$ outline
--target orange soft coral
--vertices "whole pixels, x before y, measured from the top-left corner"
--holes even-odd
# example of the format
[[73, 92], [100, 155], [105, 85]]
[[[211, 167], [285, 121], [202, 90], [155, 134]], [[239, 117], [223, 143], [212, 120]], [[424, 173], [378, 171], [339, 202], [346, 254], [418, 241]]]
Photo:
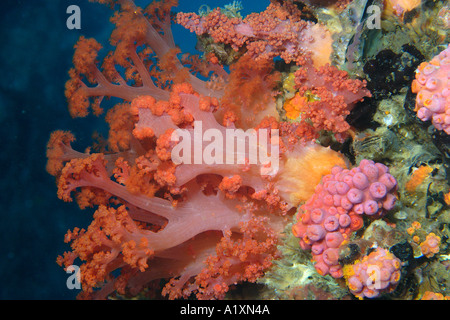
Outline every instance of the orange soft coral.
[[[345, 120], [346, 116], [350, 113], [355, 103], [360, 101], [365, 97], [371, 97], [370, 93], [366, 88], [366, 82], [356, 79], [351, 79], [346, 72], [328, 64], [318, 68], [308, 64], [295, 72], [295, 82], [299, 90], [297, 94], [299, 100], [290, 101], [287, 106], [292, 116], [295, 116], [298, 108], [300, 118], [299, 121], [308, 140], [318, 136], [321, 130], [332, 132], [338, 141], [342, 141], [347, 137], [350, 126]], [[307, 103], [299, 97], [307, 97]]]
[[450, 190], [445, 194], [444, 195], [444, 200], [447, 205], [450, 206]]
[[440, 251], [439, 247], [441, 243], [441, 238], [433, 233], [431, 233], [427, 235], [426, 240], [421, 243], [420, 242], [420, 247], [422, 254], [424, 254], [427, 258], [431, 258], [432, 257], [437, 253]]
[[242, 19], [237, 17], [229, 18], [217, 8], [205, 16], [200, 16], [194, 13], [178, 13], [177, 22], [198, 35], [209, 34], [215, 42], [229, 44], [235, 50], [245, 47], [248, 55], [259, 60], [269, 60], [275, 57], [279, 56], [287, 63], [293, 62], [300, 63], [309, 58], [317, 68], [318, 67], [330, 62], [330, 55], [332, 51], [332, 40], [331, 33], [323, 26], [302, 20], [300, 11], [294, 3], [287, 1], [273, 2], [262, 13], [253, 13]]
[[433, 170], [430, 166], [426, 165], [423, 165], [418, 168], [415, 169], [412, 173], [409, 179], [405, 185], [405, 189], [409, 192], [412, 193], [416, 191], [417, 187], [419, 187], [430, 174]]
[[76, 151], [72, 149], [70, 144], [76, 140], [72, 133], [64, 131], [58, 130], [52, 133], [49, 140], [47, 144], [47, 150], [46, 155], [48, 159], [46, 167], [47, 171], [52, 175], [55, 176], [59, 174], [64, 166], [64, 163], [71, 160], [71, 159], [87, 157], [88, 155]]
[[[254, 282], [270, 267], [278, 256], [279, 235], [290, 220], [291, 209], [301, 198], [291, 199], [288, 194], [303, 183], [288, 181], [280, 176], [282, 171], [297, 175], [301, 150], [310, 146], [302, 140], [302, 127], [296, 123], [282, 123], [275, 117], [257, 117], [256, 113], [271, 109], [279, 76], [273, 64], [263, 59], [256, 63], [256, 56], [245, 55], [231, 67], [231, 76], [223, 76], [220, 91], [191, 74], [178, 58], [170, 28], [172, 0], [156, 2], [144, 9], [139, 8], [130, 0], [99, 0], [119, 9], [112, 18], [115, 28], [111, 36], [112, 51], [100, 62], [97, 55], [100, 45], [92, 39], [81, 38], [76, 47], [74, 67], [71, 71], [66, 93], [72, 116], [86, 116], [90, 107], [99, 115], [101, 98], [108, 95], [124, 101], [107, 111], [105, 119], [110, 128], [107, 145], [94, 149], [97, 153], [80, 153], [71, 149], [70, 144], [74, 139], [71, 134], [59, 131], [52, 134], [48, 147], [48, 171], [56, 176], [59, 198], [65, 201], [76, 200], [81, 208], [91, 207], [96, 209], [90, 226], [85, 230], [76, 228], [68, 232], [65, 239], [72, 249], [58, 258], [58, 263], [66, 267], [74, 263], [81, 264], [82, 298], [105, 298], [116, 293], [133, 296], [148, 288], [156, 288], [162, 278], [166, 283], [161, 293], [169, 298], [186, 298], [195, 295], [199, 298], [222, 298], [232, 285], [244, 281]], [[209, 130], [225, 135], [226, 131], [236, 129], [235, 125], [251, 129], [250, 133], [262, 133], [261, 139], [244, 150], [231, 151], [232, 158], [242, 155], [244, 160], [231, 163], [212, 162], [196, 164], [172, 159], [173, 152], [184, 140], [201, 144], [199, 150], [204, 153], [208, 146], [203, 139], [194, 139], [194, 129], [204, 133]], [[308, 28], [309, 23], [299, 21], [298, 11], [290, 5], [280, 8], [274, 3], [267, 11], [283, 20], [293, 19], [299, 23], [289, 26], [282, 23], [280, 27]], [[272, 145], [270, 163], [250, 163], [250, 151], [260, 147], [267, 152]], [[312, 185], [327, 169], [327, 164], [316, 166], [308, 165], [308, 170], [315, 171], [307, 179]], [[332, 163], [345, 161], [341, 156], [328, 150], [322, 158]], [[253, 16], [252, 23], [262, 28], [261, 16]], [[219, 69], [206, 63], [203, 74]], [[192, 156], [192, 149], [185, 149], [179, 155]], [[214, 153], [225, 155], [229, 150], [217, 148]], [[271, 164], [279, 161], [279, 168], [271, 170]], [[285, 59], [294, 59], [287, 51]], [[238, 137], [241, 144], [246, 138]], [[299, 56], [309, 56], [304, 51]], [[184, 133], [180, 140], [174, 138]]]
[[253, 127], [265, 116], [278, 116], [274, 103], [274, 89], [280, 80], [280, 73], [273, 70], [273, 62], [267, 61], [257, 61], [249, 56], [244, 56], [230, 67], [230, 74], [223, 98], [221, 100], [220, 107], [222, 108], [221, 113], [229, 111], [234, 112], [238, 119], [235, 123], [238, 127], [244, 128]]
[[437, 293], [429, 291], [426, 291], [423, 295], [421, 299], [422, 300], [450, 300], [450, 296], [445, 296], [441, 293]]
[[[116, 26], [111, 35], [111, 43], [116, 49], [107, 54], [101, 67], [98, 66], [98, 52], [102, 47], [96, 40], [81, 37], [75, 46], [74, 67], [69, 71], [70, 79], [66, 84], [66, 96], [69, 102], [69, 111], [73, 117], [84, 117], [88, 115], [90, 106], [96, 115], [101, 113], [100, 103], [105, 96], [116, 96], [128, 101], [141, 95], [151, 95], [156, 98], [164, 100], [168, 98], [167, 92], [163, 90], [167, 85], [167, 81], [190, 81], [201, 92], [207, 92], [205, 82], [189, 74], [174, 54], [175, 46], [170, 28], [171, 19], [169, 7], [174, 5], [177, 1], [162, 1], [157, 5], [151, 4], [144, 10], [138, 7], [130, 0], [120, 1], [121, 10], [116, 13], [111, 20]], [[149, 71], [150, 64], [157, 63], [157, 58], [163, 59], [157, 72]], [[123, 72], [118, 71], [123, 68]]]
[[311, 197], [314, 193], [316, 187], [320, 182], [322, 177], [331, 173], [331, 169], [335, 166], [339, 166], [345, 168], [347, 167], [347, 161], [343, 155], [329, 148], [324, 148], [317, 144], [308, 144], [303, 148], [295, 152], [289, 152], [286, 157], [286, 161], [279, 176], [279, 182], [277, 182], [278, 189], [283, 197], [289, 201], [293, 206], [297, 206]]
[[253, 218], [249, 221], [241, 224], [240, 230], [244, 236], [239, 239], [232, 239], [232, 234], [229, 230], [217, 245], [215, 256], [210, 256], [205, 262], [207, 266], [197, 277], [196, 280], [199, 285], [199, 292], [196, 296], [201, 299], [208, 299], [212, 297], [223, 298], [228, 289], [226, 278], [231, 275], [235, 282], [239, 282], [243, 281], [254, 282], [270, 267], [279, 254], [276, 248], [278, 242], [277, 237], [272, 230], [266, 228], [262, 219]]

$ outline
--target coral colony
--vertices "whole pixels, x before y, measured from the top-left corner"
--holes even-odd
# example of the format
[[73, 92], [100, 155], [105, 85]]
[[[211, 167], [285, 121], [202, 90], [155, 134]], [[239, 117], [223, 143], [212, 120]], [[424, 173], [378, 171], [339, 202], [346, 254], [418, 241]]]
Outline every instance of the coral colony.
[[416, 109], [417, 115], [422, 121], [431, 120], [435, 128], [439, 130], [444, 130], [446, 134], [450, 134], [450, 85], [449, 81], [450, 67], [450, 46], [436, 56], [429, 62], [425, 62], [420, 65], [416, 74], [416, 78], [412, 83], [412, 91], [417, 93]]
[[[176, 0], [153, 1], [143, 9], [130, 0], [95, 0], [115, 10], [111, 20], [115, 27], [110, 36], [111, 51], [107, 53], [95, 39], [80, 37], [74, 48], [73, 64], [65, 90], [71, 117], [103, 116], [110, 129], [107, 138], [80, 152], [70, 147], [76, 139], [71, 132], [58, 130], [52, 133], [47, 148], [47, 171], [56, 178], [58, 197], [67, 202], [76, 201], [81, 209], [93, 208], [93, 219], [88, 227], [69, 230], [64, 239], [71, 249], [57, 258], [58, 264], [65, 268], [80, 266], [81, 298], [100, 299], [117, 297], [222, 299], [231, 294], [236, 285], [256, 282], [285, 293], [281, 298], [303, 297], [311, 293], [319, 297], [371, 299], [398, 295], [404, 277], [411, 277], [407, 271], [425, 259], [437, 259], [443, 243], [443, 234], [416, 221], [413, 228], [397, 227], [390, 212], [405, 220], [405, 207], [397, 200], [405, 188], [410, 195], [419, 192], [422, 185], [436, 171], [427, 165], [408, 170], [409, 183], [396, 179], [399, 170], [380, 159], [350, 158], [344, 147], [348, 141], [365, 139], [347, 119], [352, 111], [372, 97], [364, 78], [337, 63], [334, 43], [337, 31], [314, 17], [319, 7], [294, 1], [272, 1], [264, 11], [241, 17], [239, 2], [215, 10], [205, 6], [197, 13], [172, 13], [178, 4]], [[450, 134], [449, 81], [450, 47], [419, 65], [411, 90], [417, 94], [416, 116], [423, 121], [430, 120], [435, 129]], [[203, 52], [199, 57], [181, 53], [170, 30], [175, 22], [195, 34]], [[388, 1], [384, 14], [401, 24], [421, 1]], [[278, 272], [279, 280], [295, 273], [300, 267], [320, 284], [293, 281], [289, 290], [269, 279]], [[334, 1], [330, 10], [343, 15], [347, 7], [362, 1]], [[444, 298], [445, 294], [428, 290], [423, 298]], [[120, 99], [114, 107], [104, 97]], [[442, 204], [450, 198], [444, 189]], [[407, 255], [409, 248], [422, 253]]]

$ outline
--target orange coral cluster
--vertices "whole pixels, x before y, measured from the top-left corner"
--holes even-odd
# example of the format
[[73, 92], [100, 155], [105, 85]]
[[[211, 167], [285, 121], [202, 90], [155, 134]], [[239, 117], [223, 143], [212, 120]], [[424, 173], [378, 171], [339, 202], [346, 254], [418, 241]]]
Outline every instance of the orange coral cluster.
[[421, 299], [422, 300], [450, 300], [450, 296], [445, 296], [441, 293], [437, 293], [429, 291], [426, 291], [423, 295]]
[[444, 200], [447, 205], [450, 206], [450, 190], [445, 194], [444, 195]]
[[[200, 16], [194, 13], [177, 13], [177, 22], [198, 35], [208, 35], [216, 42], [227, 44], [236, 50], [244, 51], [244, 57], [252, 58], [248, 61], [256, 61], [261, 65], [260, 70], [274, 57], [280, 57], [287, 63], [294, 63], [302, 67], [296, 74], [296, 84], [301, 90], [295, 98], [285, 103], [285, 107], [288, 119], [296, 119], [301, 115], [299, 131], [305, 140], [316, 139], [321, 131], [329, 131], [335, 134], [336, 140], [343, 141], [346, 137], [350, 128], [345, 119], [352, 109], [354, 104], [366, 97], [370, 97], [370, 93], [365, 87], [365, 82], [348, 78], [347, 72], [338, 69], [329, 65], [332, 51], [332, 38], [330, 33], [324, 26], [301, 20], [302, 13], [293, 2], [289, 1], [272, 2], [264, 12], [251, 14], [243, 19], [237, 17], [229, 18], [218, 9], [214, 10], [205, 16]], [[244, 107], [248, 104], [242, 92], [247, 92], [247, 96], [251, 95], [253, 91], [241, 86], [239, 91], [231, 91], [230, 100], [225, 105], [234, 106], [237, 101], [241, 100]], [[247, 84], [254, 82], [247, 72], [242, 77]], [[303, 98], [307, 89], [315, 99], [307, 101]], [[255, 74], [253, 65], [245, 62], [245, 67]], [[249, 109], [256, 110], [259, 105], [258, 101], [255, 106]], [[264, 98], [263, 103], [268, 100]], [[265, 82], [270, 85], [270, 81]]]
[[338, 141], [342, 141], [348, 134], [350, 126], [345, 119], [352, 109], [356, 102], [360, 101], [365, 97], [371, 97], [370, 93], [365, 87], [367, 82], [349, 78], [348, 73], [327, 64], [318, 68], [310, 65], [306, 65], [295, 72], [295, 82], [299, 90], [293, 99], [288, 101], [284, 106], [289, 118], [297, 117], [303, 131], [303, 136], [309, 139], [316, 138], [321, 130], [332, 132]]
[[422, 254], [424, 254], [427, 258], [431, 258], [432, 257], [440, 251], [439, 247], [441, 243], [441, 238], [433, 233], [430, 233], [422, 243], [420, 243], [420, 247]]
[[430, 174], [433, 170], [430, 166], [426, 165], [423, 165], [413, 171], [409, 179], [405, 185], [405, 188], [408, 192], [413, 193], [425, 180]]

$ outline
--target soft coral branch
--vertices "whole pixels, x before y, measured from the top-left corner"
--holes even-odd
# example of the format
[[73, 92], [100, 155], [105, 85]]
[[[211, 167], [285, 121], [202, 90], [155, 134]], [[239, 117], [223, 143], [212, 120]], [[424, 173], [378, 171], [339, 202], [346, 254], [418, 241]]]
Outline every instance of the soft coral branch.
[[[106, 57], [101, 70], [97, 65], [98, 52], [103, 47], [93, 39], [86, 39], [83, 35], [75, 46], [74, 63], [74, 68], [69, 71], [70, 79], [66, 85], [66, 96], [69, 102], [69, 109], [73, 117], [86, 117], [90, 104], [95, 114], [101, 113], [100, 103], [103, 97], [116, 97], [129, 101], [141, 95], [150, 95], [161, 100], [168, 100], [168, 93], [157, 85], [152, 78], [155, 74], [150, 72], [148, 66], [138, 52], [138, 47], [145, 47], [142, 52], [151, 51], [160, 60], [175, 48], [170, 26], [171, 19], [170, 9], [177, 1], [166, 2], [162, 1], [159, 5], [151, 4], [144, 10], [138, 7], [130, 0], [117, 1], [121, 8], [111, 20], [116, 26], [111, 36], [111, 44], [117, 48]], [[206, 88], [206, 83], [188, 72], [177, 57], [173, 57], [173, 69], [163, 71], [172, 74], [186, 70], [187, 78], [199, 92], [215, 94]], [[125, 68], [126, 80], [122, 77], [118, 71], [117, 67]], [[116, 3], [116, 1], [109, 1], [110, 5]]]

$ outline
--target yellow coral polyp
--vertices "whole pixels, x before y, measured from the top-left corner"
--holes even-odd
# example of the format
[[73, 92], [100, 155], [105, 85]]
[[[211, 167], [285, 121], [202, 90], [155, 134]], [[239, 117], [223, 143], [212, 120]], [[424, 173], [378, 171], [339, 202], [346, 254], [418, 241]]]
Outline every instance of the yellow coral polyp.
[[[346, 280], [355, 274], [355, 272], [353, 266], [354, 265], [345, 265], [343, 268], [343, 273], [344, 277]], [[354, 261], [355, 264], [359, 262], [360, 261]]]
[[283, 90], [289, 93], [291, 93], [295, 92], [295, 77], [294, 73], [289, 73], [283, 80], [283, 85], [282, 83], [283, 89]]

